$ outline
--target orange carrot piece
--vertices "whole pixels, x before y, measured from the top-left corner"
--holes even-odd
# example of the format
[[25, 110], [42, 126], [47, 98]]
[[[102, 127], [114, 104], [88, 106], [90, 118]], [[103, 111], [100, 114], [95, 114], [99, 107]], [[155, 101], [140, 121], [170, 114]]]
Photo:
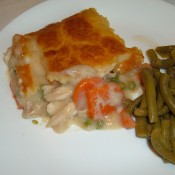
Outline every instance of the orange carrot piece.
[[104, 106], [100, 105], [101, 112], [103, 115], [107, 115], [115, 111], [116, 109], [116, 107], [114, 106], [108, 105], [108, 104]]
[[73, 100], [75, 104], [77, 104], [79, 99], [79, 95], [82, 93], [87, 93], [85, 92], [93, 88], [96, 84], [103, 83], [104, 81], [102, 78], [98, 77], [93, 77], [91, 78], [86, 78], [80, 81], [76, 87], [75, 88], [73, 95]]
[[[81, 106], [79, 102], [82, 102], [83, 98], [86, 100], [87, 114], [89, 117], [95, 120], [101, 119], [105, 116], [115, 111], [116, 111], [117, 106], [113, 104], [113, 106], [109, 104], [110, 100], [110, 91], [113, 91], [113, 93], [123, 93], [120, 87], [115, 83], [106, 83], [102, 78], [98, 77], [91, 77], [93, 78], [88, 78], [84, 79], [78, 83], [78, 84], [75, 88], [73, 95], [73, 100], [76, 106], [78, 107], [78, 105]], [[124, 110], [120, 113], [121, 117], [121, 121], [124, 127], [127, 128], [131, 128], [135, 127], [135, 123], [129, 115], [129, 114], [124, 111]]]
[[105, 84], [101, 87], [95, 87], [91, 89], [91, 90], [87, 92], [87, 99], [88, 111], [88, 115], [90, 118], [97, 119], [103, 118], [103, 116], [107, 115], [115, 111], [116, 109], [116, 107], [105, 103], [109, 100], [109, 88], [108, 84]]
[[135, 122], [129, 114], [124, 110], [123, 109], [120, 113], [121, 122], [124, 128], [130, 129], [135, 127], [136, 126]]

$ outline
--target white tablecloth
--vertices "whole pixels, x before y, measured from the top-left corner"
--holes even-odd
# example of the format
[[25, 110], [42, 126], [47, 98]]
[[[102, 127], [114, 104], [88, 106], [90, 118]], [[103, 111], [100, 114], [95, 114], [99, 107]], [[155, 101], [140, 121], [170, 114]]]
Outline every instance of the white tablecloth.
[[[44, 0], [0, 0], [0, 31], [3, 28], [11, 21], [16, 17], [22, 13], [23, 12], [39, 3], [46, 1]], [[174, 5], [175, 5], [175, 0], [163, 0], [166, 1]]]

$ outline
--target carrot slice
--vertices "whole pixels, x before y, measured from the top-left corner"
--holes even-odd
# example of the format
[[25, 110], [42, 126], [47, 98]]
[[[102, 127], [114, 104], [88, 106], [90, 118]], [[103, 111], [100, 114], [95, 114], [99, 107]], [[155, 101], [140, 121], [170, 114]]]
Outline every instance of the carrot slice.
[[124, 128], [130, 129], [135, 127], [136, 126], [135, 122], [129, 114], [124, 110], [123, 110], [120, 112], [121, 122]]
[[95, 87], [91, 89], [91, 90], [87, 92], [87, 102], [88, 110], [87, 112], [89, 117], [95, 119], [100, 119], [104, 117], [104, 116], [109, 114], [115, 111], [117, 107], [109, 105], [108, 103], [110, 99], [109, 98], [109, 87], [107, 83], [100, 87]]
[[87, 115], [91, 118], [93, 119], [95, 115], [100, 116], [102, 115], [100, 110], [98, 106], [97, 105], [97, 97], [98, 99], [97, 94], [95, 87], [92, 91], [92, 89], [88, 91], [87, 90], [86, 96], [87, 94], [87, 110], [88, 108], [87, 113]]
[[100, 85], [105, 83], [105, 82], [102, 78], [98, 77], [94, 77], [90, 78], [86, 78], [80, 81], [75, 88], [73, 95], [73, 101], [78, 109], [84, 109], [86, 106], [86, 102], [84, 102], [86, 97], [86, 92], [92, 89], [92, 88], [96, 86], [100, 86]]
[[114, 106], [108, 105], [108, 104], [104, 106], [101, 105], [100, 108], [103, 115], [107, 115], [115, 111], [116, 109], [116, 107]]
[[[117, 107], [120, 102], [121, 99], [121, 103], [124, 97], [123, 93], [120, 87], [115, 83], [109, 83], [105, 82], [102, 78], [96, 77], [91, 77], [93, 78], [88, 78], [84, 79], [78, 83], [78, 84], [75, 88], [73, 95], [73, 100], [78, 110], [87, 108], [87, 115], [94, 120], [96, 120], [103, 119], [105, 115], [111, 114], [111, 113], [116, 111]], [[131, 128], [135, 127], [135, 124], [131, 117], [124, 110], [120, 113], [121, 117], [121, 121], [124, 127], [127, 128]], [[120, 96], [118, 100], [119, 100], [115, 102], [114, 98], [117, 98], [118, 98], [118, 95], [115, 97], [116, 93], [119, 93], [123, 95], [122, 98]], [[84, 103], [85, 102], [82, 103], [83, 100], [87, 101]]]

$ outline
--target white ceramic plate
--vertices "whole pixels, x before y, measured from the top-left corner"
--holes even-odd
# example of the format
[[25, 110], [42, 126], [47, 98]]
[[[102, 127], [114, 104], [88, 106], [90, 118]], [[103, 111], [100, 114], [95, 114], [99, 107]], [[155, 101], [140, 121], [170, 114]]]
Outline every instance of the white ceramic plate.
[[170, 164], [163, 163], [161, 159], [151, 151], [145, 139], [139, 139], [135, 137], [134, 130], [127, 130], [123, 129], [114, 131], [97, 131], [89, 132], [80, 130], [68, 132], [60, 135], [55, 133], [50, 129], [45, 129], [42, 123], [37, 126], [33, 125], [30, 120], [25, 120], [21, 118], [21, 112], [17, 109], [10, 90], [6, 74], [6, 67], [3, 61], [3, 54], [11, 44], [12, 36], [16, 33], [27, 33], [43, 27], [49, 23], [58, 21], [88, 7], [94, 7], [102, 14], [107, 17], [111, 25], [120, 36], [124, 38], [128, 47], [132, 46], [136, 46], [142, 49], [143, 53], [149, 48], [152, 48], [158, 45], [162, 45], [175, 44], [175, 7], [159, 0], [134, 0], [130, 1], [126, 0], [54, 0], [48, 1], [37, 6], [26, 12], [17, 18], [0, 32], [0, 119], [0, 175], [49, 175], [71, 175], [117, 175], [115, 174], [130, 175], [150, 174], [159, 175], [174, 175], [175, 171], [175, 166]]

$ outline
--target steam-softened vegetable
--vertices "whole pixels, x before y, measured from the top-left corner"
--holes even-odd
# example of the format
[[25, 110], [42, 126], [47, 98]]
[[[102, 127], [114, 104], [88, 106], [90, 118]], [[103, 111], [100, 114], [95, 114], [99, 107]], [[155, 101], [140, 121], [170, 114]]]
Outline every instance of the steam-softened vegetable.
[[175, 66], [175, 51], [173, 50], [172, 49], [169, 55], [168, 53], [168, 58], [164, 59], [160, 59], [156, 54], [156, 53], [153, 49], [149, 49], [147, 52], [147, 54], [149, 58], [150, 62], [153, 67], [163, 68], [167, 68]]
[[144, 86], [145, 87], [146, 97], [148, 108], [148, 113], [149, 121], [150, 123], [154, 123], [158, 121], [158, 114], [156, 102], [156, 89], [154, 80], [153, 76], [150, 71], [150, 69], [146, 68], [144, 69], [143, 69], [141, 73]]
[[160, 85], [160, 90], [165, 102], [170, 109], [173, 114], [175, 115], [175, 99], [172, 94], [168, 86], [169, 81], [170, 77], [168, 74], [164, 73], [165, 74], [161, 74], [159, 83]]
[[[160, 155], [165, 162], [169, 162], [175, 164], [175, 67], [174, 69], [175, 63], [175, 45], [170, 46], [164, 46], [158, 47], [154, 50], [155, 49], [150, 49], [146, 52], [148, 57], [149, 57], [150, 63], [152, 67], [142, 69], [141, 73], [142, 77], [143, 84], [145, 91], [143, 95], [138, 99], [141, 99], [140, 103], [137, 103], [137, 105], [131, 105], [134, 104], [137, 102], [133, 102], [128, 105], [128, 108], [132, 113], [135, 117], [136, 125], [136, 136], [143, 138], [148, 138], [152, 145], [154, 150]], [[158, 57], [157, 52], [161, 56], [166, 57], [166, 59]]]

